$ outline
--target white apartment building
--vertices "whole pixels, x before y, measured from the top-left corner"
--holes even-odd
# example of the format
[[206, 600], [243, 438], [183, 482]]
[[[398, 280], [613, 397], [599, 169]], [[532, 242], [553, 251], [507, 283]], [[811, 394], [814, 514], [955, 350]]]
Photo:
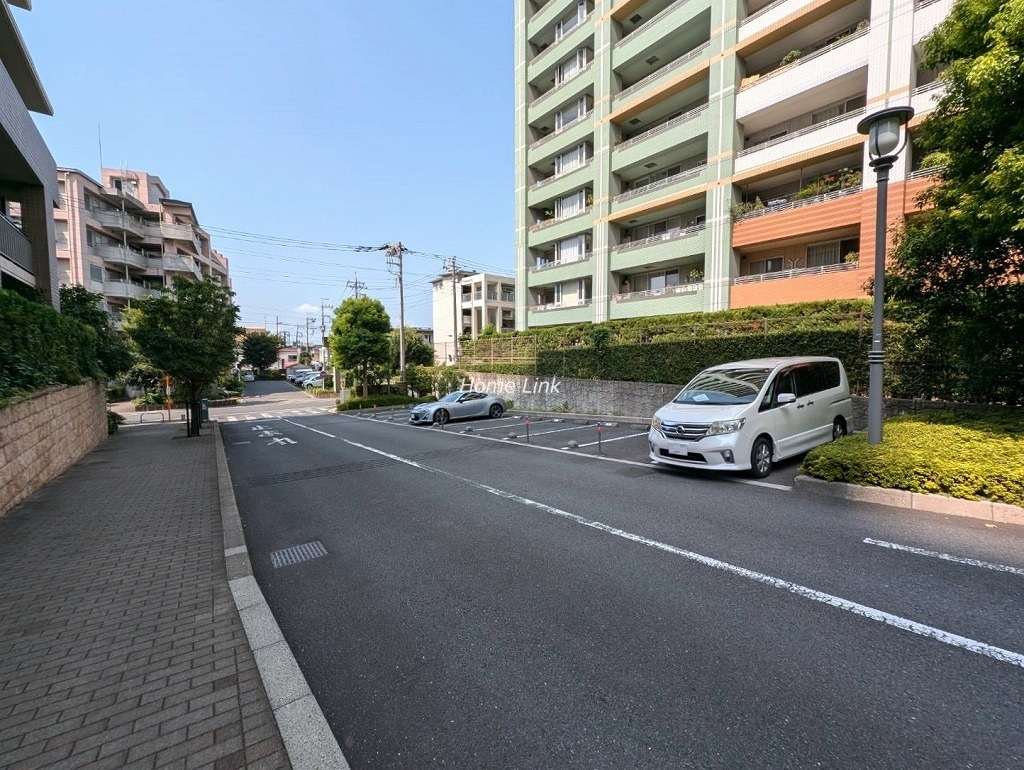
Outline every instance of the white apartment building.
[[499, 332], [515, 330], [515, 280], [510, 277], [484, 273], [472, 273], [465, 271], [456, 271], [455, 275], [445, 274], [432, 281], [433, 344], [435, 351], [435, 364], [455, 363], [458, 359], [458, 336], [466, 334], [475, 339], [489, 323]]

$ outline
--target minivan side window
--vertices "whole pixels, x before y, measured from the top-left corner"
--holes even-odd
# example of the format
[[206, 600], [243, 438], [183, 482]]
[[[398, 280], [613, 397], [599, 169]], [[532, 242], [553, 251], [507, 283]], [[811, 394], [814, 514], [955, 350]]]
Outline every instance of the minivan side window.
[[814, 362], [802, 366], [796, 370], [798, 390], [797, 395], [802, 397], [840, 386], [840, 381], [839, 367], [837, 362]]
[[759, 408], [759, 411], [766, 411], [777, 406], [776, 399], [778, 394], [787, 392], [796, 394], [795, 369], [788, 369], [781, 372], [777, 375], [766, 391], [765, 395]]

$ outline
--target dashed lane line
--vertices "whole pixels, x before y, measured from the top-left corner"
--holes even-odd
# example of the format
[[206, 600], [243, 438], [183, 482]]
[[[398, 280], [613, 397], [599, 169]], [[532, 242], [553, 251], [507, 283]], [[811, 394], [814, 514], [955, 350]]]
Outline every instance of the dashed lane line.
[[870, 538], [866, 538], [862, 541], [866, 544], [874, 545], [893, 550], [911, 553], [917, 555], [940, 559], [960, 564], [1013, 574], [1024, 577], [1024, 569], [964, 557], [960, 557], [940, 552], [932, 551]]

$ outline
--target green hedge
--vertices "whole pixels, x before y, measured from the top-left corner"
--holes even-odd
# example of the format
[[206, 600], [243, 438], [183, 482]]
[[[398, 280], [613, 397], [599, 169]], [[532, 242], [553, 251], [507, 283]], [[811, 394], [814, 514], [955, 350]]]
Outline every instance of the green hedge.
[[61, 314], [48, 305], [28, 299], [10, 290], [0, 290], [0, 401], [20, 392], [27, 392], [58, 384], [76, 385], [88, 378], [103, 380], [97, 357], [97, 335], [94, 329]]
[[338, 411], [346, 411], [379, 407], [402, 406], [417, 403], [427, 403], [436, 399], [432, 396], [417, 399], [409, 396], [398, 394], [385, 394], [381, 395], [372, 395], [364, 397], [354, 397], [345, 402], [337, 401], [337, 407]]
[[806, 457], [801, 469], [803, 473], [824, 480], [926, 493], [932, 493], [973, 500], [982, 499], [1024, 506], [1024, 414], [1008, 410], [980, 415], [962, 415], [946, 412], [901, 416], [884, 421], [884, 442], [868, 446], [865, 434], [856, 434], [814, 449]]

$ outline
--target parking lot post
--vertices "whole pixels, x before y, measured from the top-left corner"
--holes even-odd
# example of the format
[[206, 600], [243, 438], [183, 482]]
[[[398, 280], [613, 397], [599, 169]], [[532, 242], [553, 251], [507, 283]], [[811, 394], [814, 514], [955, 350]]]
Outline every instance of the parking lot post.
[[525, 416], [526, 443], [529, 444], [530, 442], [530, 421], [528, 416]]
[[598, 442], [598, 454], [602, 454], [602, 427], [599, 423], [597, 426]]

